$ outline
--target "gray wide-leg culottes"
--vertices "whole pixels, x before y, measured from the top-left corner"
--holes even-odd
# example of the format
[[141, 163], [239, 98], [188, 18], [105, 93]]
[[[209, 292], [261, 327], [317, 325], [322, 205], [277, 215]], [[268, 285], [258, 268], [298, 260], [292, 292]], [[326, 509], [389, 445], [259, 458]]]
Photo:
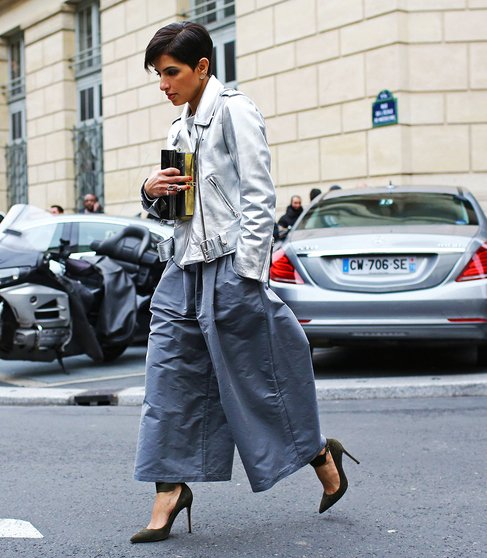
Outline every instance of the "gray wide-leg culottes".
[[234, 450], [236, 444], [253, 492], [263, 491], [310, 462], [324, 446], [325, 440], [321, 437], [311, 356], [305, 334], [289, 308], [263, 283], [237, 275], [233, 267], [233, 255], [229, 254], [210, 263], [193, 264], [182, 269], [170, 259], [152, 299], [152, 317], [146, 365], [146, 392], [142, 410], [135, 468], [135, 480], [153, 482], [223, 481], [231, 478]]

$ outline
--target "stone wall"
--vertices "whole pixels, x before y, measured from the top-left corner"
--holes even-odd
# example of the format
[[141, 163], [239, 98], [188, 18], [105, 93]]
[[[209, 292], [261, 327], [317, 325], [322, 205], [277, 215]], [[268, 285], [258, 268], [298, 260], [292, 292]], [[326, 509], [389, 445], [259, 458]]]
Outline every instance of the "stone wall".
[[160, 162], [160, 149], [164, 147], [169, 123], [181, 112], [167, 102], [158, 87], [158, 77], [153, 73], [148, 75], [143, 68], [145, 48], [157, 29], [177, 18], [179, 3], [175, 0], [129, 0], [120, 2], [106, 0], [101, 2], [103, 82], [105, 192], [106, 210], [116, 214], [134, 215], [140, 212], [140, 187], [151, 168]]
[[[74, 53], [74, 28], [72, 8], [60, 0], [44, 0], [46, 1], [3, 2], [0, 6], [0, 37], [17, 29], [24, 32], [25, 58], [25, 91], [29, 196], [29, 202], [40, 207], [47, 207], [55, 202], [69, 209], [74, 205], [74, 180], [72, 138], [75, 110], [75, 92], [70, 60]], [[1, 123], [0, 128], [0, 209], [6, 210], [6, 180], [4, 146], [7, 140], [8, 120], [7, 107], [3, 96], [0, 106]], [[7, 49], [4, 41], [1, 50], [0, 73], [2, 85], [7, 83]]]
[[52, 204], [58, 204], [69, 210], [75, 208], [74, 192], [73, 143], [72, 132], [76, 116], [76, 94], [71, 61], [75, 53], [74, 23], [72, 11], [69, 7], [61, 6], [59, 10], [44, 20], [33, 24], [26, 28], [24, 33], [26, 69], [26, 98], [28, 177], [29, 187], [29, 203], [41, 207], [48, 207]]
[[[5, 211], [7, 207], [7, 191], [6, 168], [6, 159], [5, 146], [8, 141], [8, 113], [6, 101], [6, 92], [2, 89], [0, 92], [0, 211]], [[5, 85], [7, 82], [8, 69], [7, 68], [7, 48], [5, 43], [0, 40], [0, 84]]]
[[[238, 2], [237, 35], [239, 87], [257, 101], [267, 119], [269, 140], [273, 151], [273, 174], [277, 183], [280, 210], [284, 208], [291, 194], [300, 192], [306, 200], [311, 187], [326, 189], [333, 183], [351, 186], [389, 182], [465, 184], [487, 205], [487, 166], [487, 0], [255, 0]], [[398, 100], [399, 124], [372, 129], [371, 108], [377, 94], [384, 89], [390, 89]]]
[[[306, 202], [310, 188], [326, 189], [335, 182], [347, 187], [388, 182], [464, 184], [487, 205], [487, 71], [487, 0], [236, 0], [237, 70], [238, 87], [254, 99], [265, 116], [273, 158], [272, 173], [278, 189], [278, 213], [284, 209], [291, 194], [301, 193]], [[143, 70], [143, 54], [148, 41], [159, 27], [183, 16], [189, 0], [100, 0], [101, 17], [105, 194], [107, 212], [132, 215], [140, 211], [138, 196], [141, 181], [159, 160], [159, 149], [164, 146], [168, 125], [181, 110], [170, 105], [159, 90], [157, 77]], [[71, 5], [59, 0], [0, 1], [0, 37], [19, 26], [25, 33], [29, 176], [29, 194], [31, 202], [45, 207], [54, 202], [74, 208], [74, 173], [71, 131], [75, 121], [75, 83], [69, 60], [74, 55], [74, 18]], [[398, 99], [399, 125], [371, 128], [372, 102], [381, 90], [389, 88]], [[3, 149], [7, 128], [4, 96], [0, 101], [0, 209], [5, 209], [5, 179]], [[5, 47], [0, 45], [0, 81], [6, 83]]]

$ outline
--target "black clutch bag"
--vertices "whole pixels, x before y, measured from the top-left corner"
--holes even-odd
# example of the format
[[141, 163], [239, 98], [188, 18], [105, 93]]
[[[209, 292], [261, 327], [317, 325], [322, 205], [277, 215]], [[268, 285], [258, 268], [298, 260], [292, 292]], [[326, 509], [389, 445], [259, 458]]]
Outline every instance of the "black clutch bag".
[[164, 149], [161, 152], [161, 170], [170, 167], [177, 168], [180, 172], [182, 176], [192, 176], [194, 181], [187, 183], [181, 182], [180, 185], [190, 185], [189, 189], [179, 192], [175, 195], [168, 196], [167, 200], [167, 215], [161, 215], [161, 218], [165, 218], [171, 220], [179, 219], [180, 220], [188, 220], [193, 216], [194, 212], [195, 193], [194, 170], [194, 154]]

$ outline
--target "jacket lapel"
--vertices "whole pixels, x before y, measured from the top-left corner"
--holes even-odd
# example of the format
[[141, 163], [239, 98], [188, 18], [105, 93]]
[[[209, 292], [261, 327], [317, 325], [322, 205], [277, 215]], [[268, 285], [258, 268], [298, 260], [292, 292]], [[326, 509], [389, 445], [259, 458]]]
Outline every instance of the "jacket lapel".
[[204, 91], [196, 112], [194, 124], [200, 126], [206, 127], [210, 124], [214, 114], [220, 94], [224, 87], [222, 83], [218, 81], [215, 76], [211, 76]]

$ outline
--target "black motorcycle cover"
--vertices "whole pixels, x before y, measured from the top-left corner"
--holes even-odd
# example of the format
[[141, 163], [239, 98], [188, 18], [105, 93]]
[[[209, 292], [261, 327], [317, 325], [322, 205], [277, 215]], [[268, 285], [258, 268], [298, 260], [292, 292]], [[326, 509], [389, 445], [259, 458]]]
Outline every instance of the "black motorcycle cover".
[[95, 361], [99, 362], [103, 361], [103, 353], [93, 327], [89, 322], [86, 313], [86, 309], [83, 303], [83, 299], [86, 299], [87, 293], [87, 289], [80, 282], [66, 277], [60, 276], [55, 278], [68, 294], [69, 296], [73, 332], [72, 333], [72, 341], [81, 347], [85, 353]]
[[137, 309], [137, 302], [135, 285], [130, 277], [122, 267], [106, 256], [87, 256], [82, 259], [91, 263], [99, 270], [103, 277], [104, 294], [97, 323], [97, 335], [102, 345], [117, 345], [128, 344], [132, 339], [136, 327]]

